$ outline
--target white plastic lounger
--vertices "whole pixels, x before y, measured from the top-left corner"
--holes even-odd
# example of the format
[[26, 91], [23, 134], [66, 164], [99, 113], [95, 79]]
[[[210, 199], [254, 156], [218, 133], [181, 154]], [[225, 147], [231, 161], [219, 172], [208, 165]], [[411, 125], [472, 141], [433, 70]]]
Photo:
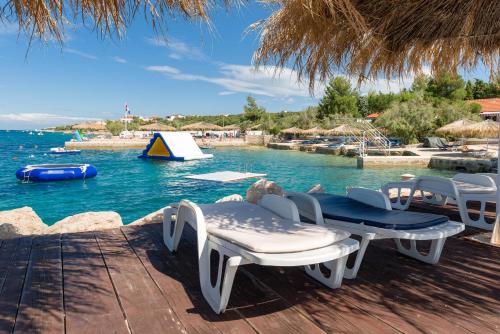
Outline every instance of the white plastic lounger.
[[[219, 314], [225, 311], [231, 291], [234, 278], [238, 266], [252, 263], [267, 266], [305, 266], [306, 273], [331, 288], [338, 288], [341, 284], [348, 255], [359, 248], [359, 242], [350, 238], [348, 232], [300, 222], [297, 208], [290, 200], [274, 195], [265, 195], [258, 205], [242, 202], [228, 202], [205, 205], [200, 205], [184, 200], [179, 203], [178, 208], [172, 207], [164, 209], [163, 233], [165, 244], [171, 252], [177, 250], [185, 222], [196, 230], [198, 251], [200, 284], [203, 295], [214, 311]], [[212, 251], [216, 251], [219, 256], [217, 279], [215, 283], [211, 283], [210, 264]], [[330, 270], [330, 274], [323, 274], [318, 266], [321, 262]], [[228, 259], [224, 267], [222, 262], [226, 255]], [[175, 223], [172, 216], [176, 214]]]
[[[315, 193], [311, 194], [299, 193], [287, 193], [286, 197], [292, 200], [298, 207], [300, 215], [315, 222], [319, 225], [330, 225], [349, 232], [361, 237], [360, 246], [353, 267], [345, 269], [344, 277], [350, 279], [356, 277], [368, 245], [371, 240], [393, 238], [400, 253], [427, 263], [434, 264], [438, 262], [447, 237], [454, 235], [464, 230], [464, 224], [449, 221], [447, 217], [438, 215], [410, 212], [392, 211], [388, 198], [380, 192], [363, 188], [353, 188], [348, 191], [347, 197], [343, 196]], [[429, 252], [425, 255], [418, 250], [417, 245], [418, 240], [432, 240]], [[406, 248], [401, 242], [401, 238], [410, 240], [410, 248]]]
[[[486, 202], [496, 202], [496, 193], [497, 189], [495, 180], [486, 175], [474, 174], [461, 174], [456, 175], [451, 179], [432, 176], [422, 176], [410, 181], [391, 182], [386, 184], [381, 189], [388, 197], [392, 189], [397, 189], [397, 196], [391, 200], [391, 204], [392, 208], [400, 210], [407, 210], [414, 198], [416, 193], [420, 192], [422, 200], [426, 203], [437, 205], [456, 204], [458, 208], [462, 222], [469, 226], [489, 230], [493, 229], [494, 221], [488, 223], [485, 219]], [[468, 211], [468, 202], [480, 202], [480, 210], [478, 219], [471, 218]], [[408, 198], [404, 201], [402, 197], [403, 188], [410, 191]]]

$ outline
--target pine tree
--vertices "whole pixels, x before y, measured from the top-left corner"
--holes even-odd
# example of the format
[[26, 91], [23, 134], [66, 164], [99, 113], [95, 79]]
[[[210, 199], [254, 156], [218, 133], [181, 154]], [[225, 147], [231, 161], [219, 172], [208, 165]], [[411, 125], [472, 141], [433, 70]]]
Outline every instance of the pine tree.
[[322, 119], [336, 115], [342, 115], [356, 117], [360, 116], [357, 104], [358, 96], [357, 92], [352, 89], [349, 81], [342, 77], [336, 77], [331, 79], [325, 90], [325, 94], [319, 103], [318, 118]]

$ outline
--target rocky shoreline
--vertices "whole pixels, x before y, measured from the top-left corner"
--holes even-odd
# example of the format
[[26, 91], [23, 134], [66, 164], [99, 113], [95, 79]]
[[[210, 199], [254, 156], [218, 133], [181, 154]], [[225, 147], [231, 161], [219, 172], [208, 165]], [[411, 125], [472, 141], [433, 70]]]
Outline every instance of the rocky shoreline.
[[[95, 231], [116, 228], [124, 225], [121, 217], [117, 212], [111, 211], [85, 212], [69, 216], [61, 220], [50, 226], [44, 223], [32, 208], [27, 206], [10, 210], [0, 211], [0, 240], [5, 239], [9, 239], [26, 236], [34, 236], [50, 234], [71, 233], [90, 231]], [[274, 182], [262, 179], [252, 185], [247, 191], [246, 197], [248, 201], [256, 203], [264, 194], [269, 193], [283, 195], [283, 189]], [[127, 225], [141, 225], [155, 223], [161, 223], [163, 220], [163, 212], [164, 208], [159, 209]], [[234, 201], [242, 201], [245, 199], [240, 195], [234, 194], [221, 198], [215, 202]]]

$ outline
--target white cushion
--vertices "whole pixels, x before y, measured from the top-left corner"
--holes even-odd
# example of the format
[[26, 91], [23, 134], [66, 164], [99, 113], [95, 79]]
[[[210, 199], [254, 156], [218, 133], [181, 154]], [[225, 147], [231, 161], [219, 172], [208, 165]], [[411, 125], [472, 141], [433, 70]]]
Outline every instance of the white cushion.
[[253, 252], [264, 253], [285, 253], [305, 251], [325, 247], [348, 238], [350, 233], [329, 227], [303, 223], [283, 219], [270, 211], [260, 206], [246, 202], [226, 202], [208, 205], [199, 205], [204, 216], [208, 234], [229, 241]]
[[453, 181], [455, 184], [459, 193], [479, 193], [479, 194], [496, 192], [496, 188], [494, 187], [490, 187], [459, 181]]

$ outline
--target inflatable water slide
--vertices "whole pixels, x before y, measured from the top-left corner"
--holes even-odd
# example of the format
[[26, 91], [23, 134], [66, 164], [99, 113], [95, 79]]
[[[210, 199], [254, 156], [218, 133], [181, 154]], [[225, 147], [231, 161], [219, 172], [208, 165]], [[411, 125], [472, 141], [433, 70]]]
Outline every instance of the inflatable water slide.
[[207, 154], [203, 153], [189, 132], [159, 132], [154, 134], [153, 137], [139, 158], [148, 159], [183, 161], [212, 158], [213, 154]]

